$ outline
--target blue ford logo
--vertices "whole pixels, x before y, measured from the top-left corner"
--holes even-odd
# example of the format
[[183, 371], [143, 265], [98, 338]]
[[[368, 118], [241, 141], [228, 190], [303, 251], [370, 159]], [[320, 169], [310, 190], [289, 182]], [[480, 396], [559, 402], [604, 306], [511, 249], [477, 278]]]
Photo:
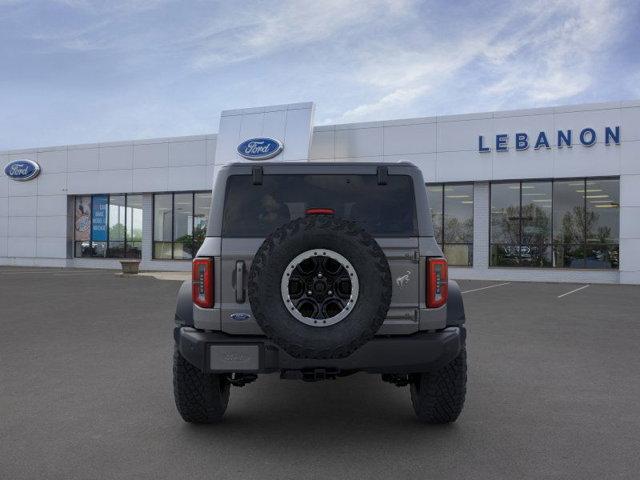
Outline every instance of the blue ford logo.
[[33, 161], [26, 159], [12, 161], [6, 165], [4, 171], [7, 176], [12, 179], [18, 181], [26, 181], [37, 177], [40, 172], [40, 165]]
[[252, 160], [265, 160], [277, 156], [283, 149], [283, 145], [280, 141], [270, 138], [252, 138], [241, 143], [237, 148], [238, 153], [244, 158]]
[[232, 320], [239, 321], [244, 321], [249, 319], [250, 318], [251, 318], [250, 314], [239, 312], [241, 313], [234, 313], [230, 315], [230, 317]]

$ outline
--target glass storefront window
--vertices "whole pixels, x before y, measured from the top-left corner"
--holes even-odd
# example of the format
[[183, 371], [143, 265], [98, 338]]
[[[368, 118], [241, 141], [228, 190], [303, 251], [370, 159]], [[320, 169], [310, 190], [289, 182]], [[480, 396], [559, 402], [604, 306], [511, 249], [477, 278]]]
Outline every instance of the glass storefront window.
[[444, 185], [443, 234], [443, 245], [445, 256], [448, 260], [449, 264], [465, 266], [472, 265], [473, 237], [473, 184], [454, 184]]
[[491, 266], [517, 266], [575, 268], [618, 268], [619, 220], [619, 179], [588, 179], [511, 182], [492, 183], [491, 188], [491, 221], [490, 248]]
[[140, 258], [142, 249], [142, 238], [143, 224], [142, 220], [143, 214], [143, 202], [142, 195], [128, 195], [126, 205], [126, 228], [127, 248], [126, 252], [128, 258]]
[[553, 198], [553, 217], [554, 243], [561, 244], [582, 244], [584, 241], [584, 225], [585, 211], [584, 192], [585, 184], [584, 180], [571, 180], [567, 181], [558, 181], [554, 182]]
[[211, 202], [211, 193], [195, 193], [194, 197], [193, 246], [194, 256], [204, 241]]
[[75, 242], [74, 253], [75, 257], [86, 257], [91, 256], [91, 196], [77, 196], [75, 199], [74, 237]]
[[542, 182], [522, 182], [521, 187], [521, 215], [520, 266], [544, 267], [551, 265], [552, 223], [552, 181]]
[[190, 259], [194, 257], [205, 238], [207, 224], [211, 200], [211, 194], [207, 192], [183, 192], [179, 193], [154, 194], [154, 217], [153, 259]]
[[172, 259], [172, 225], [173, 205], [172, 207], [173, 198], [172, 194], [156, 194], [154, 197], [154, 240], [153, 257], [157, 259]]
[[587, 220], [586, 242], [592, 244], [610, 244], [619, 242], [619, 180], [602, 179], [604, 180], [587, 180], [585, 194], [586, 202]]
[[585, 214], [585, 200], [584, 196], [585, 180], [580, 178], [579, 180], [555, 181], [553, 188], [553, 216], [554, 266], [564, 268], [584, 268]]
[[108, 226], [109, 224], [108, 243], [108, 251], [107, 256], [114, 258], [124, 257], [125, 247], [125, 228], [126, 218], [125, 195], [111, 195], [109, 199]]
[[473, 184], [441, 184], [437, 185], [428, 185], [427, 190], [435, 238], [441, 246], [449, 264], [453, 266], [470, 266], [473, 262]]
[[192, 244], [193, 220], [193, 193], [184, 193], [174, 194], [174, 231], [173, 235], [174, 245], [173, 251], [174, 259], [188, 259], [193, 257]]
[[519, 264], [520, 248], [520, 183], [496, 183], [491, 185], [490, 239], [491, 247], [491, 265], [506, 266], [515, 266]]
[[427, 187], [429, 204], [435, 238], [439, 245], [443, 245], [443, 190], [444, 186], [441, 184], [439, 185], [428, 185]]
[[619, 191], [619, 181], [610, 179], [588, 179], [585, 185], [585, 194], [587, 219], [586, 224], [586, 239], [585, 262], [587, 268], [618, 268], [619, 224], [619, 212], [620, 208]]
[[132, 258], [140, 258], [141, 254], [142, 232], [142, 196], [133, 194], [79, 196], [75, 198], [74, 238], [74, 256], [79, 257], [121, 258], [126, 256]]

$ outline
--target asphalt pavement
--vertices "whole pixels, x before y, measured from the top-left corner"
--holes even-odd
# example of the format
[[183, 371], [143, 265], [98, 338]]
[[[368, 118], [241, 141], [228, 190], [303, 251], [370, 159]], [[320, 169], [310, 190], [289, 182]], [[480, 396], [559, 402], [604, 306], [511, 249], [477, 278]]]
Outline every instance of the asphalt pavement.
[[631, 479], [640, 478], [640, 286], [461, 281], [468, 320], [469, 383], [466, 406], [459, 420], [451, 426], [428, 426], [416, 422], [406, 389], [383, 383], [377, 376], [361, 374], [332, 381], [312, 383], [279, 379], [276, 375], [261, 376], [258, 381], [242, 388], [233, 388], [225, 422], [215, 426], [193, 426], [182, 422], [174, 407], [171, 384], [172, 316], [179, 283], [150, 277], [123, 277], [111, 271], [71, 270], [0, 267], [0, 478], [7, 479], [279, 479], [333, 478], [542, 479]]

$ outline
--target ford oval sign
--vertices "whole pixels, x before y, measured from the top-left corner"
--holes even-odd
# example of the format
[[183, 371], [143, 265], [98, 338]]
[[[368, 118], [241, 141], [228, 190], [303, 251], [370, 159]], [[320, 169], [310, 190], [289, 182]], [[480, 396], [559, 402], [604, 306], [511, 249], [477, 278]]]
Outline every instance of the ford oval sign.
[[13, 180], [20, 181], [27, 181], [37, 177], [40, 172], [40, 168], [39, 164], [31, 160], [25, 159], [13, 161], [6, 165], [4, 171], [7, 176]]
[[237, 148], [238, 153], [243, 157], [250, 160], [265, 160], [277, 156], [283, 149], [283, 145], [280, 141], [270, 138], [252, 138], [241, 143]]

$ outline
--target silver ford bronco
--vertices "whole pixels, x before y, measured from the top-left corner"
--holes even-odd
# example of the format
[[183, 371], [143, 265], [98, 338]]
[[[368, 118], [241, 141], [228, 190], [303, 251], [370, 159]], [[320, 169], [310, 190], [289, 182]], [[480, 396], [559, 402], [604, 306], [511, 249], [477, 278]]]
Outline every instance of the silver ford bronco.
[[206, 239], [193, 260], [192, 280], [184, 283], [179, 291], [176, 316], [173, 381], [176, 406], [185, 422], [212, 423], [221, 420], [227, 407], [231, 386], [244, 386], [266, 373], [279, 373], [281, 378], [313, 381], [343, 377], [358, 372], [375, 373], [396, 386], [410, 386], [411, 400], [418, 419], [428, 423], [455, 422], [463, 407], [466, 385], [465, 315], [459, 286], [448, 278], [447, 263], [435, 239], [423, 176], [418, 168], [409, 163], [275, 163], [233, 164], [221, 169], [215, 183]]

